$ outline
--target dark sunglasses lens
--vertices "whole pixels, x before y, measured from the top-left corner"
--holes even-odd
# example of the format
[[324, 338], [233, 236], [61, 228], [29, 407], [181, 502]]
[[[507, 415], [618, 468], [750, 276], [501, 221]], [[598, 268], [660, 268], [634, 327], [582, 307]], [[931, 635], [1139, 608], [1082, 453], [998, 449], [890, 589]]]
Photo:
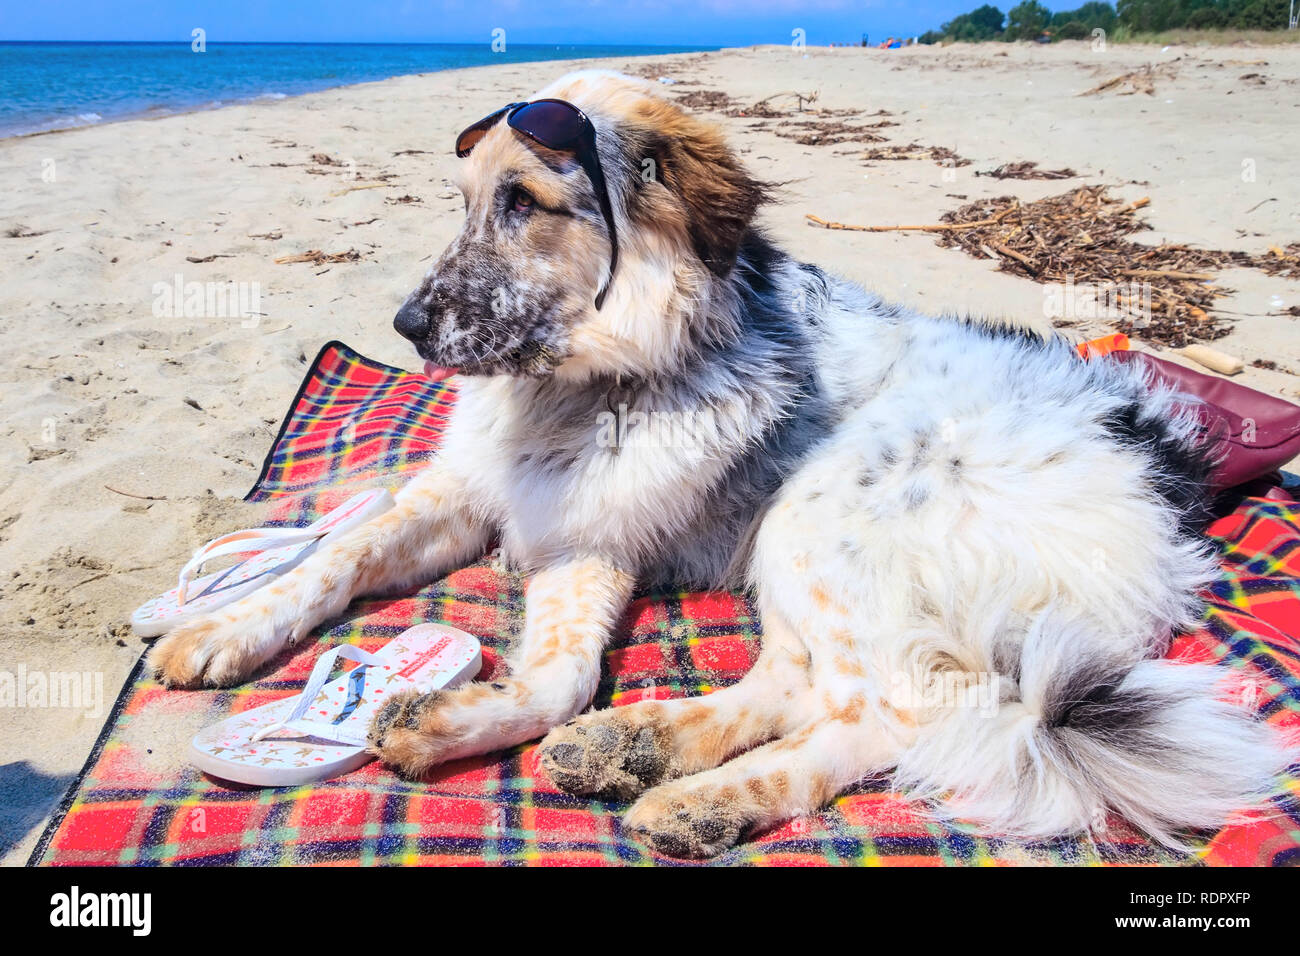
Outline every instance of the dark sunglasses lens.
[[488, 131], [500, 121], [501, 117], [521, 104], [513, 103], [490, 114], [466, 129], [458, 136], [455, 147], [457, 156], [463, 158], [468, 155], [477, 144], [481, 141]]
[[585, 118], [575, 107], [566, 103], [547, 101], [540, 101], [526, 105], [510, 116], [509, 125], [551, 149], [571, 149], [579, 139], [585, 124]]

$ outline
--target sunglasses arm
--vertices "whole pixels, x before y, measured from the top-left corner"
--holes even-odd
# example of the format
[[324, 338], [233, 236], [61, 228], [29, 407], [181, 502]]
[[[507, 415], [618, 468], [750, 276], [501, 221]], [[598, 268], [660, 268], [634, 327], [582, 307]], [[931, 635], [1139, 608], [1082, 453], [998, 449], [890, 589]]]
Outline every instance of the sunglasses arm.
[[588, 174], [597, 197], [607, 228], [611, 249], [610, 263], [608, 277], [597, 294], [594, 303], [597, 310], [601, 309], [617, 268], [619, 253], [617, 233], [614, 216], [607, 186], [595, 147], [594, 134], [589, 142], [584, 142], [577, 158]]

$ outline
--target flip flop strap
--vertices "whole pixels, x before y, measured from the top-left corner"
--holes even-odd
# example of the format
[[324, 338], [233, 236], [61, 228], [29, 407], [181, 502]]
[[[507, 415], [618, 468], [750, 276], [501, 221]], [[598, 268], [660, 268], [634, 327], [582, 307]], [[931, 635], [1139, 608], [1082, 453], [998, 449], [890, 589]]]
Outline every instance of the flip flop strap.
[[311, 542], [330, 532], [309, 527], [261, 527], [234, 532], [215, 539], [197, 550], [192, 557], [180, 571], [178, 587], [178, 598], [180, 605], [186, 603], [188, 586], [206, 561], [226, 555], [253, 551], [261, 552], [294, 544]]
[[358, 494], [305, 527], [289, 526], [267, 526], [237, 531], [217, 538], [197, 550], [180, 572], [178, 584], [178, 604], [183, 606], [188, 598], [188, 586], [205, 562], [215, 557], [252, 551], [261, 552], [300, 543], [309, 543], [334, 532], [344, 523], [352, 519], [360, 509], [383, 504], [378, 510], [382, 511], [392, 507], [393, 501], [388, 492], [381, 489], [373, 489]]
[[[369, 666], [383, 664], [385, 659], [351, 644], [342, 644], [322, 655], [316, 663], [292, 711], [279, 723], [262, 729], [253, 736], [252, 740], [260, 740], [278, 731], [291, 729], [324, 739], [360, 746], [366, 745], [365, 731], [358, 733], [340, 724], [352, 714], [360, 703]], [[340, 656], [362, 664], [348, 674], [348, 694], [341, 712], [331, 720], [302, 719], [328, 680]]]

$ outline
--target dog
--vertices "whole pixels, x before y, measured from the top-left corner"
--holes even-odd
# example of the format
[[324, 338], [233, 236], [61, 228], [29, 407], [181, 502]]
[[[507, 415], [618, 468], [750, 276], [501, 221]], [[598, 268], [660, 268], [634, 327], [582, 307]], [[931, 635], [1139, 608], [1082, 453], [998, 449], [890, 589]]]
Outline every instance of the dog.
[[[439, 456], [399, 492], [396, 508], [321, 549], [285, 577], [218, 614], [180, 626], [155, 646], [151, 663], [168, 686], [234, 684], [363, 594], [409, 590], [480, 557], [495, 539], [508, 559], [531, 574], [524, 631], [508, 678], [388, 701], [370, 732], [373, 752], [410, 778], [442, 762], [543, 738], [539, 761], [561, 789], [631, 801], [624, 823], [665, 854], [705, 858], [749, 833], [816, 810], [859, 779], [881, 774], [940, 813], [1027, 840], [1099, 830], [1114, 810], [1168, 846], [1264, 801], [1295, 750], [1234, 698], [1219, 667], [1160, 660], [1175, 632], [1195, 626], [1217, 564], [1203, 535], [1214, 452], [1181, 398], [1122, 363], [1080, 361], [1068, 342], [998, 325], [912, 313], [780, 251], [753, 222], [771, 190], [746, 171], [715, 128], [662, 99], [647, 82], [590, 70], [562, 78], [531, 102], [565, 102], [526, 114], [518, 103], [463, 133], [466, 222], [394, 320], [436, 379], [460, 370], [459, 395]], [[584, 714], [597, 689], [604, 649], [636, 588], [751, 588], [763, 619], [762, 653], [741, 682], [703, 697], [650, 701]]]

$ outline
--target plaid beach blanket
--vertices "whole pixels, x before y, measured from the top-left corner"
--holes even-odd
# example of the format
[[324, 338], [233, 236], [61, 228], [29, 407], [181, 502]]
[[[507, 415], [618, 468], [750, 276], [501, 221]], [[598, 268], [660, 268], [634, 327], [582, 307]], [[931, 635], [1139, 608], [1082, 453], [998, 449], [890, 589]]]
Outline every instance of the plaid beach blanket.
[[[566, 795], [554, 788], [537, 764], [535, 745], [444, 765], [419, 782], [406, 782], [375, 762], [341, 778], [298, 788], [267, 790], [226, 785], [187, 767], [160, 766], [149, 754], [158, 732], [192, 733], [196, 728], [298, 691], [320, 653], [343, 641], [372, 650], [416, 622], [443, 621], [479, 636], [485, 651], [484, 678], [497, 673], [523, 622], [523, 578], [485, 559], [403, 598], [360, 601], [252, 683], [229, 690], [166, 692], [138, 663], [79, 777], [63, 800], [30, 859], [38, 865], [355, 864], [538, 864], [597, 865], [682, 863], [656, 854], [619, 824], [621, 805]], [[1117, 818], [1095, 838], [1024, 844], [933, 821], [878, 780], [867, 780], [820, 812], [766, 832], [720, 856], [713, 864], [872, 865], [1135, 864], [1300, 865], [1300, 778], [1293, 776], [1269, 812], [1209, 835], [1195, 857], [1177, 856], [1157, 847]], [[339, 343], [329, 343], [310, 368], [249, 499], [273, 501], [277, 522], [304, 524], [377, 477], [395, 486], [434, 454], [455, 390], [367, 359]], [[1300, 727], [1300, 505], [1249, 498], [1209, 529], [1222, 552], [1223, 577], [1210, 589], [1203, 627], [1178, 639], [1170, 654], [1240, 670], [1259, 687], [1258, 708], [1271, 722]], [[729, 593], [654, 593], [637, 597], [608, 652], [595, 706], [617, 706], [646, 698], [702, 695], [740, 680], [757, 656], [761, 634], [754, 607], [746, 596]]]

